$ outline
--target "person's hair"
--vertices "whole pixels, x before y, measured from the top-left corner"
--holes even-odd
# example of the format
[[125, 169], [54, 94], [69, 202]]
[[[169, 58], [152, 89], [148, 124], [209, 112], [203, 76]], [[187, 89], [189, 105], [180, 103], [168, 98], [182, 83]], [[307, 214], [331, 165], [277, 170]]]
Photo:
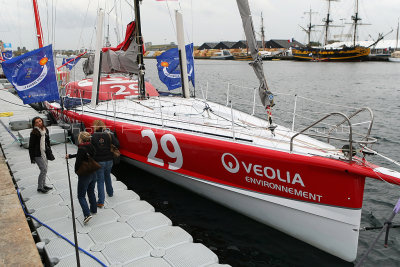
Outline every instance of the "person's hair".
[[106, 128], [106, 127], [105, 123], [101, 120], [95, 120], [93, 123], [93, 127], [95, 132], [101, 132], [105, 130]]
[[40, 119], [42, 122], [43, 127], [45, 128], [43, 119], [41, 117], [37, 116], [33, 118], [32, 121], [32, 128], [35, 128], [35, 121], [38, 119]]
[[90, 133], [86, 132], [87, 131], [83, 131], [79, 133], [78, 138], [78, 142], [81, 143], [86, 142], [90, 142], [91, 137]]

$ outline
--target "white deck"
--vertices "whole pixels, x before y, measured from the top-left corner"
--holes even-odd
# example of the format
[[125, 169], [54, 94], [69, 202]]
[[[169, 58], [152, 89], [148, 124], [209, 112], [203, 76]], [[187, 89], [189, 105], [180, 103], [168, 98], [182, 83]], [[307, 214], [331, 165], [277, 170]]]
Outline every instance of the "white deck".
[[[267, 148], [275, 150], [286, 151], [290, 151], [290, 139], [296, 133], [285, 127], [279, 126], [274, 130], [275, 136], [269, 131], [267, 121], [245, 113], [236, 110], [232, 110], [228, 107], [215, 103], [193, 98], [186, 99], [174, 97], [158, 97], [145, 100], [129, 99], [105, 102], [99, 104], [94, 111], [89, 105], [84, 106], [83, 113], [90, 115], [96, 114], [108, 119], [113, 120], [115, 115], [115, 121], [126, 122], [130, 121], [142, 125], [147, 125], [158, 128], [170, 129], [174, 131], [183, 132], [219, 139], [233, 139], [237, 142], [249, 145]], [[294, 140], [294, 146], [293, 153], [297, 153], [307, 155], [317, 155], [325, 157], [346, 159], [341, 151], [329, 144], [317, 140], [304, 135], [299, 135]], [[82, 113], [80, 106], [76, 111]]]

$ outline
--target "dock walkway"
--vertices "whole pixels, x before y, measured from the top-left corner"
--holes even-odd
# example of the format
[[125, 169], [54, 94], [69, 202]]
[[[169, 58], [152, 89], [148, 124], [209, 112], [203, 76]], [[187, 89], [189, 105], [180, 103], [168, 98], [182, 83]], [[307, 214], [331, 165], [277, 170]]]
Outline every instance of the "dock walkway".
[[[218, 263], [218, 257], [201, 243], [193, 243], [193, 237], [180, 227], [173, 226], [171, 220], [161, 213], [155, 211], [154, 207], [150, 205], [113, 176], [114, 197], [106, 197], [105, 207], [97, 212], [87, 225], [83, 225], [83, 215], [76, 195], [77, 177], [73, 171], [74, 159], [69, 161], [69, 168], [71, 175], [75, 216], [79, 246], [85, 250], [107, 266], [145, 266], [170, 267], [211, 266], [209, 267], [226, 266]], [[0, 144], [27, 211], [33, 216], [73, 242], [72, 215], [70, 201], [67, 168], [65, 157], [65, 144], [58, 144], [51, 146], [56, 159], [50, 163], [45, 183], [54, 187], [48, 194], [37, 193], [38, 166], [30, 163], [28, 151], [17, 142], [14, 137], [25, 137], [29, 130], [12, 131], [9, 126], [11, 122], [23, 125], [24, 120], [28, 121], [39, 114], [29, 106], [24, 106], [19, 98], [0, 87], [0, 115], [4, 112], [13, 112], [13, 116], [0, 118]], [[1, 175], [0, 198], [0, 265], [9, 263], [23, 265], [28, 260], [31, 266], [41, 266], [38, 248], [41, 253], [46, 266], [76, 266], [76, 259], [74, 247], [35, 220], [32, 220], [32, 225], [35, 229], [34, 235], [37, 243], [35, 248], [29, 228], [16, 194], [11, 176]], [[81, 266], [102, 266], [99, 262], [80, 251]], [[76, 153], [76, 145], [67, 144], [68, 153]], [[5, 165], [0, 163], [0, 173], [9, 172]], [[60, 134], [60, 128], [50, 133], [50, 138]], [[30, 249], [18, 248], [23, 243], [30, 244]], [[4, 256], [6, 247], [15, 254]], [[18, 213], [19, 219], [14, 219], [14, 213]], [[10, 262], [11, 256], [17, 262]], [[13, 209], [10, 212], [4, 208]]]

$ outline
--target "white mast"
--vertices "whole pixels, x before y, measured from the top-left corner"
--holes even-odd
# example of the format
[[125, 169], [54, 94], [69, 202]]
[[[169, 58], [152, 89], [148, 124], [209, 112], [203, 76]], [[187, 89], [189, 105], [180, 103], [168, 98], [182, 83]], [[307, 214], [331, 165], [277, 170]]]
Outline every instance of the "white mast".
[[97, 104], [98, 100], [98, 91], [100, 80], [100, 61], [102, 45], [103, 37], [103, 27], [104, 11], [103, 9], [99, 9], [97, 21], [96, 32], [96, 44], [95, 59], [94, 64], [93, 83], [92, 87], [91, 106], [93, 108], [95, 108]]
[[184, 38], [183, 20], [182, 15], [178, 10], [175, 11], [176, 19], [177, 36], [178, 46], [178, 51], [180, 60], [181, 72], [182, 89], [183, 93], [183, 97], [188, 98], [190, 97], [189, 89], [189, 85], [187, 69], [187, 65], [186, 52]]
[[398, 47], [399, 32], [399, 18], [398, 21], [397, 29], [396, 38], [396, 46], [395, 51], [397, 51]]

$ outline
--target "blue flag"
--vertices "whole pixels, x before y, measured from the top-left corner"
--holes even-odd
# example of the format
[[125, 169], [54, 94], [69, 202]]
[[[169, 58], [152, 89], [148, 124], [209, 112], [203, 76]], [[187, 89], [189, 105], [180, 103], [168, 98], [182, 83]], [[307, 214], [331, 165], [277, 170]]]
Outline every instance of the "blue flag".
[[2, 67], [5, 75], [15, 88], [19, 96], [23, 101], [24, 104], [36, 103], [37, 102], [57, 100], [59, 99], [59, 95], [54, 65], [52, 47], [51, 45], [50, 45], [27, 53], [9, 60], [2, 62]]
[[12, 50], [10, 50], [2, 52], [2, 56], [4, 60], [8, 60], [12, 58], [13, 57], [13, 53]]
[[77, 63], [80, 59], [80, 57], [75, 59], [73, 58], [63, 58], [62, 65], [63, 65], [67, 62], [71, 60], [72, 60], [72, 61], [68, 63], [65, 67], [66, 67], [70, 70], [72, 70], [72, 69]]
[[[168, 87], [168, 90], [172, 90], [181, 87], [181, 81], [180, 66], [178, 48], [171, 48], [163, 53], [159, 56], [157, 56], [157, 65], [159, 77], [162, 82]], [[190, 44], [185, 46], [187, 62], [187, 71], [189, 79], [195, 87], [194, 65], [193, 54], [193, 43]]]

